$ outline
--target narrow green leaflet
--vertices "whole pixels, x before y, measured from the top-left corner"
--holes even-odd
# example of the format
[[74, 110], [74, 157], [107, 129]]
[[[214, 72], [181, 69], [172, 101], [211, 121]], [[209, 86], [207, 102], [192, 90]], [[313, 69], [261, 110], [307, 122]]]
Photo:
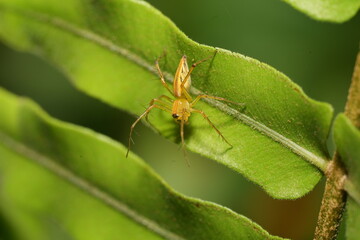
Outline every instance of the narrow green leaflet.
[[342, 159], [346, 166], [348, 173], [348, 178], [345, 187], [348, 192], [350, 196], [347, 203], [346, 220], [346, 235], [348, 240], [355, 240], [359, 238], [360, 234], [360, 227], [359, 229], [360, 221], [360, 131], [353, 126], [351, 122], [344, 114], [340, 114], [336, 119], [334, 125], [334, 137], [336, 145]]
[[[154, 66], [154, 60], [166, 52], [160, 63], [161, 67], [165, 74], [166, 80], [170, 83], [182, 55], [187, 54], [189, 63], [211, 56], [213, 57], [196, 68], [192, 74], [193, 94], [205, 93], [245, 104], [246, 108], [235, 105], [226, 104], [213, 100], [198, 103], [197, 108], [207, 113], [210, 118], [234, 147], [230, 148], [216, 133], [201, 116], [193, 115], [185, 131], [186, 143], [189, 149], [215, 160], [241, 173], [247, 178], [258, 184], [275, 198], [298, 198], [311, 191], [321, 177], [321, 170], [325, 169], [328, 156], [325, 144], [329, 129], [332, 112], [330, 105], [310, 100], [298, 86], [291, 82], [286, 76], [265, 64], [239, 54], [198, 44], [185, 36], [171, 21], [145, 2], [132, 0], [94, 1], [0, 0], [0, 38], [17, 49], [37, 54], [50, 61], [64, 72], [79, 89], [107, 103], [137, 115], [141, 114], [152, 99], [167, 93], [166, 89], [162, 86]], [[168, 113], [156, 110], [150, 114], [149, 119], [153, 129], [172, 141], [179, 142], [179, 128]]]
[[358, 11], [360, 7], [360, 0], [283, 0], [298, 10], [317, 20], [341, 23], [346, 21], [353, 17]]
[[51, 236], [64, 236], [60, 239], [100, 239], [220, 239], [258, 239], [281, 239], [272, 236], [248, 219], [216, 204], [185, 197], [175, 192], [165, 183], [140, 159], [134, 155], [125, 158], [126, 148], [110, 139], [90, 130], [59, 121], [50, 117], [31, 101], [17, 97], [0, 89], [1, 114], [0, 123], [0, 170], [1, 174], [0, 205], [1, 210], [17, 227], [23, 239], [55, 239]]
[[360, 220], [360, 206], [354, 199], [350, 198], [349, 198], [346, 204], [346, 212], [345, 216], [346, 220], [346, 239], [349, 240], [358, 240], [360, 232], [359, 228]]

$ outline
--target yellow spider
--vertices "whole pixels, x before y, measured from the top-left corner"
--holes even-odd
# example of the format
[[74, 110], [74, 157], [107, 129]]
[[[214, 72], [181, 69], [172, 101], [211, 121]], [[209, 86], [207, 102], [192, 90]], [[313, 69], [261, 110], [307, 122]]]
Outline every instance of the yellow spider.
[[209, 98], [228, 102], [236, 104], [240, 104], [220, 97], [211, 96], [203, 94], [199, 95], [194, 99], [190, 96], [189, 92], [191, 85], [191, 78], [190, 76], [195, 67], [199, 64], [207, 60], [208, 58], [204, 59], [193, 64], [189, 70], [185, 54], [181, 59], [175, 74], [173, 85], [173, 90], [171, 90], [165, 81], [163, 74], [159, 66], [158, 60], [156, 60], [155, 64], [163, 86], [170, 92], [174, 99], [166, 95], [162, 95], [157, 98], [151, 100], [149, 106], [136, 120], [131, 126], [128, 146], [128, 150], [126, 156], [127, 157], [130, 150], [132, 132], [137, 123], [145, 116], [146, 117], [152, 109], [157, 108], [169, 112], [172, 116], [180, 125], [180, 132], [183, 150], [185, 150], [184, 133], [184, 124], [187, 123], [192, 112], [201, 114], [216, 131], [224, 141], [232, 147], [232, 146], [210, 120], [206, 114], [203, 111], [193, 108], [198, 101], [202, 98]]

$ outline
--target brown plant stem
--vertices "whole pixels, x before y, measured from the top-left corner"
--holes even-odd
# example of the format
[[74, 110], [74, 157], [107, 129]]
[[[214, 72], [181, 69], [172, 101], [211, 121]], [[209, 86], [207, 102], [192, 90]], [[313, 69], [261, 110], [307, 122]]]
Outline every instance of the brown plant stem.
[[[335, 240], [337, 236], [347, 198], [347, 194], [344, 189], [344, 185], [346, 178], [346, 171], [341, 161], [340, 155], [336, 151], [333, 158], [328, 164], [325, 174], [327, 178], [324, 192], [315, 233], [314, 240]], [[357, 128], [360, 128], [360, 51], [357, 56], [347, 101], [345, 108], [345, 114]]]
[[360, 128], [360, 51], [357, 56], [357, 58], [352, 78], [351, 86], [350, 87], [347, 102], [345, 108], [345, 114], [358, 129]]
[[342, 165], [340, 157], [338, 153], [335, 153], [333, 160], [329, 162], [327, 169], [325, 174], [327, 178], [324, 192], [320, 210], [317, 223], [314, 239], [317, 240], [335, 240], [337, 236], [341, 220], [345, 206], [347, 195], [343, 188], [346, 177], [345, 171]]

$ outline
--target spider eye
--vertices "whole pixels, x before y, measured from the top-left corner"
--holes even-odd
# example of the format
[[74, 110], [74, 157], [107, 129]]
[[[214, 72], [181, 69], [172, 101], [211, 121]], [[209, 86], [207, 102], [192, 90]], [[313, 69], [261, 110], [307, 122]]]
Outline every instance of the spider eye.
[[174, 113], [173, 115], [172, 113], [172, 117], [176, 119], [177, 118], [180, 116]]

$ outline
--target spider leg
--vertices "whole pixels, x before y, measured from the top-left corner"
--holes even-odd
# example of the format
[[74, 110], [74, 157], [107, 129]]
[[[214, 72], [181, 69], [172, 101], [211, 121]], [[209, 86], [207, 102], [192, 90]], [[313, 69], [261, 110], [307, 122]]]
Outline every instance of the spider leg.
[[191, 108], [191, 112], [193, 112], [201, 114], [204, 118], [205, 119], [207, 120], [210, 125], [219, 135], [229, 146], [233, 147], [226, 139], [222, 134], [215, 126], [210, 120], [208, 117], [203, 111]]
[[158, 97], [158, 99], [162, 99], [163, 98], [167, 100], [171, 103], [173, 103], [174, 100], [166, 95], [162, 95]]
[[164, 76], [160, 68], [159, 63], [158, 64], [159, 59], [158, 58], [155, 62], [155, 65], [157, 70], [160, 77], [161, 82], [164, 87], [172, 94], [170, 95], [174, 95], [173, 91], [170, 88], [167, 84], [165, 80]]
[[193, 101], [191, 96], [184, 86], [181, 86], [181, 90], [183, 95], [184, 95], [188, 102], [192, 102]]
[[182, 82], [181, 84], [181, 88], [185, 88], [184, 87], [192, 72], [195, 68], [196, 66], [205, 61], [211, 58], [212, 57], [214, 56], [210, 56], [206, 58], [199, 61], [195, 63], [193, 63], [186, 76]]
[[170, 111], [171, 112], [170, 110], [162, 106], [161, 106], [154, 104], [150, 106], [136, 119], [136, 120], [132, 125], [130, 129], [129, 139], [128, 144], [128, 149], [126, 155], [127, 158], [130, 150], [132, 139], [131, 137], [132, 135], [133, 130], [137, 123], [148, 113], [153, 109], [156, 108], [166, 111]]
[[180, 133], [182, 144], [181, 148], [182, 148], [184, 155], [185, 158], [188, 166], [190, 166], [190, 163], [188, 158], [185, 144], [184, 135], [184, 127], [185, 121], [183, 120], [181, 120], [180, 125]]
[[[172, 99], [169, 97], [165, 95], [161, 95], [160, 97], [153, 99], [150, 101], [149, 106], [154, 105], [152, 104], [156, 103], [160, 106], [162, 106], [166, 108], [167, 108], [168, 111], [171, 111], [173, 99]], [[147, 112], [145, 116], [146, 120], [147, 122], [148, 120], [148, 116], [149, 112]], [[169, 101], [170, 102], [167, 102], [160, 100], [163, 98]]]

